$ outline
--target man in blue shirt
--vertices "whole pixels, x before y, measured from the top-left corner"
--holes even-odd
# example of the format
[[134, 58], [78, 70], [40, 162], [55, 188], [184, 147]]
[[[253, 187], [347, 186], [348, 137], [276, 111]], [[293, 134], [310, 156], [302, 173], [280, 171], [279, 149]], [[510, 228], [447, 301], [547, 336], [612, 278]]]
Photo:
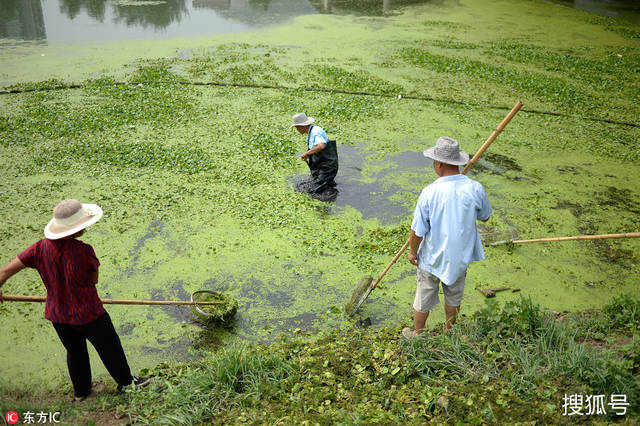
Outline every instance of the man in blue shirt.
[[463, 294], [467, 268], [472, 262], [484, 259], [484, 252], [476, 224], [476, 220], [487, 221], [492, 213], [492, 208], [485, 191], [482, 185], [459, 172], [459, 166], [469, 162], [469, 155], [460, 150], [458, 142], [448, 137], [440, 137], [435, 146], [424, 151], [424, 156], [433, 159], [433, 167], [439, 178], [423, 189], [416, 206], [410, 234], [410, 250], [408, 256], [409, 262], [417, 266], [417, 288], [414, 303], [414, 329], [405, 328], [402, 333], [404, 337], [410, 338], [422, 332], [430, 311], [439, 303], [438, 292], [441, 281], [445, 300], [446, 329], [450, 329], [456, 320]]
[[311, 191], [311, 195], [321, 194], [327, 191], [331, 191], [335, 193], [335, 189], [336, 184], [334, 180], [338, 170], [338, 155], [335, 141], [329, 139], [325, 131], [320, 127], [314, 124], [314, 117], [307, 117], [305, 113], [298, 113], [293, 116], [293, 125], [299, 133], [308, 135], [306, 139], [308, 150], [299, 157], [307, 163], [310, 169], [312, 180]]

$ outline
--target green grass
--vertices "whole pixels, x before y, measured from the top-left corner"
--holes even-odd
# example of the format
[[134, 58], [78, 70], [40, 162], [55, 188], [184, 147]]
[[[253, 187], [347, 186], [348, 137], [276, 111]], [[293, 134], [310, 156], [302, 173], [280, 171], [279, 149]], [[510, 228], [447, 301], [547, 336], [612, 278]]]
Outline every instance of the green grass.
[[[222, 349], [214, 356], [195, 364], [180, 366], [163, 366], [153, 372], [158, 378], [148, 391], [129, 390], [126, 397], [126, 404], [118, 407], [135, 418], [138, 423], [147, 424], [167, 423], [174, 424], [200, 424], [210, 422], [223, 413], [240, 405], [257, 403], [293, 371], [294, 365], [279, 354], [270, 355], [265, 352], [255, 352], [245, 344], [236, 344]], [[159, 406], [164, 407], [164, 414], [158, 414]], [[153, 404], [149, 403], [153, 394]]]
[[[604, 308], [605, 316], [589, 311], [560, 317], [525, 298], [503, 305], [491, 303], [470, 317], [461, 319], [451, 334], [441, 334], [440, 326], [411, 341], [399, 339], [399, 328], [372, 331], [355, 328], [327, 332], [315, 339], [301, 335], [274, 343], [269, 346], [237, 344], [217, 349], [202, 361], [171, 365], [164, 363], [140, 373], [154, 376], [153, 384], [142, 390], [129, 389], [125, 394], [108, 392], [71, 413], [81, 419], [91, 410], [104, 410], [133, 418], [138, 424], [204, 424], [273, 423], [279, 420], [288, 423], [338, 423], [349, 424], [438, 422], [447, 423], [504, 423], [514, 420], [549, 424], [568, 422], [562, 411], [564, 394], [601, 395], [624, 394], [631, 404], [624, 420], [630, 420], [640, 415], [636, 402], [640, 396], [639, 374], [640, 342], [635, 331], [638, 321], [637, 307], [640, 299], [621, 294]], [[607, 330], [609, 341], [595, 345], [578, 338], [595, 323]], [[0, 391], [11, 406], [27, 407], [34, 394]], [[586, 417], [586, 421], [621, 421], [609, 408], [608, 415]], [[631, 337], [630, 344], [619, 346], [613, 342]], [[60, 403], [52, 401], [51, 408], [58, 408]]]

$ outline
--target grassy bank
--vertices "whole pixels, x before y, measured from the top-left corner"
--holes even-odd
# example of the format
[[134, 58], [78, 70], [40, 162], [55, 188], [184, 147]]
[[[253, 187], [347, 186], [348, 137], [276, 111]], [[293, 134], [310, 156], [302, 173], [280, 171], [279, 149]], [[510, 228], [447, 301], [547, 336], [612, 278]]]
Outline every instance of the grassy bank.
[[[525, 298], [503, 304], [491, 301], [483, 309], [462, 318], [451, 334], [442, 334], [438, 326], [412, 341], [401, 340], [398, 327], [381, 330], [356, 328], [328, 331], [319, 336], [290, 335], [269, 346], [240, 343], [214, 350], [205, 358], [194, 363], [163, 364], [142, 373], [155, 377], [149, 388], [118, 394], [112, 388], [85, 402], [71, 404], [69, 387], [60, 389], [57, 395], [2, 389], [0, 410], [61, 411], [64, 421], [71, 423], [125, 423], [132, 420], [140, 424], [238, 424], [242, 423], [297, 424], [396, 424], [432, 421], [437, 423], [498, 424], [516, 423], [543, 424], [628, 422], [632, 424], [640, 418], [640, 339], [640, 299], [622, 294], [600, 310], [566, 314], [547, 310]], [[587, 395], [604, 395], [603, 406], [607, 414], [588, 415]], [[611, 394], [624, 394], [629, 405], [623, 417], [609, 405]], [[570, 395], [582, 395], [584, 401], [576, 406], [585, 416], [567, 416], [573, 411], [564, 398]]]

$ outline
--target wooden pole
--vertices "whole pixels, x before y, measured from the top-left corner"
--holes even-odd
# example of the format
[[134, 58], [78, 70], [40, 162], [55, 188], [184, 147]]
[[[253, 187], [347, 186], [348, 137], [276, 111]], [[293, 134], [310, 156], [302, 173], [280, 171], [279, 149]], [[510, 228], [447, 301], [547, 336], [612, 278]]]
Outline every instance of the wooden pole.
[[481, 147], [476, 153], [463, 170], [462, 174], [466, 174], [467, 172], [475, 163], [484, 152], [502, 131], [515, 115], [519, 111], [523, 105], [522, 101], [518, 101], [507, 115], [489, 137]]
[[410, 239], [409, 237], [403, 246], [400, 250], [399, 250], [391, 261], [379, 276], [377, 280], [375, 282], [371, 287], [372, 289], [376, 287], [377, 285], [382, 279], [387, 272], [391, 267], [399, 258], [409, 245], [410, 243]]
[[[222, 301], [208, 301], [204, 302], [182, 301], [172, 301], [160, 300], [156, 301], [152, 300], [133, 300], [111, 299], [101, 299], [102, 303], [107, 304], [141, 305], [216, 305], [225, 304], [228, 302]], [[2, 298], [5, 301], [39, 302], [45, 302], [47, 297], [37, 296], [8, 295], [3, 295]]]
[[510, 241], [514, 244], [518, 244], [536, 242], [568, 241], [575, 240], [586, 240], [607, 239], [630, 238], [636, 238], [640, 237], [640, 232], [634, 232], [632, 233], [606, 234], [594, 235], [584, 235], [578, 236], [560, 237], [546, 238], [523, 240], [516, 240]]
[[[475, 163], [478, 159], [502, 131], [524, 104], [520, 101], [518, 101], [507, 115], [480, 148], [466, 166], [462, 172], [462, 174], [466, 174], [468, 171]], [[410, 239], [407, 240], [403, 246], [396, 254], [392, 260], [380, 275], [376, 281], [372, 286], [373, 289], [382, 279], [391, 266], [393, 265], [406, 249], [409, 245]]]

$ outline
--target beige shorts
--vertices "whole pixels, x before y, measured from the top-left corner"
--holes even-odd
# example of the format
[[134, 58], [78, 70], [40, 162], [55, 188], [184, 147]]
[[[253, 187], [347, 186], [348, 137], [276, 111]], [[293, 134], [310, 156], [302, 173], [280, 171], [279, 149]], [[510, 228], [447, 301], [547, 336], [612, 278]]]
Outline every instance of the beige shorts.
[[[417, 267], [417, 287], [413, 307], [417, 311], [423, 313], [428, 312], [436, 306], [439, 302], [438, 294], [439, 290], [440, 279], [436, 276]], [[460, 306], [463, 295], [466, 278], [466, 269], [465, 272], [458, 278], [456, 282], [451, 285], [442, 284], [443, 293], [444, 293], [445, 304], [452, 307], [456, 307]]]

